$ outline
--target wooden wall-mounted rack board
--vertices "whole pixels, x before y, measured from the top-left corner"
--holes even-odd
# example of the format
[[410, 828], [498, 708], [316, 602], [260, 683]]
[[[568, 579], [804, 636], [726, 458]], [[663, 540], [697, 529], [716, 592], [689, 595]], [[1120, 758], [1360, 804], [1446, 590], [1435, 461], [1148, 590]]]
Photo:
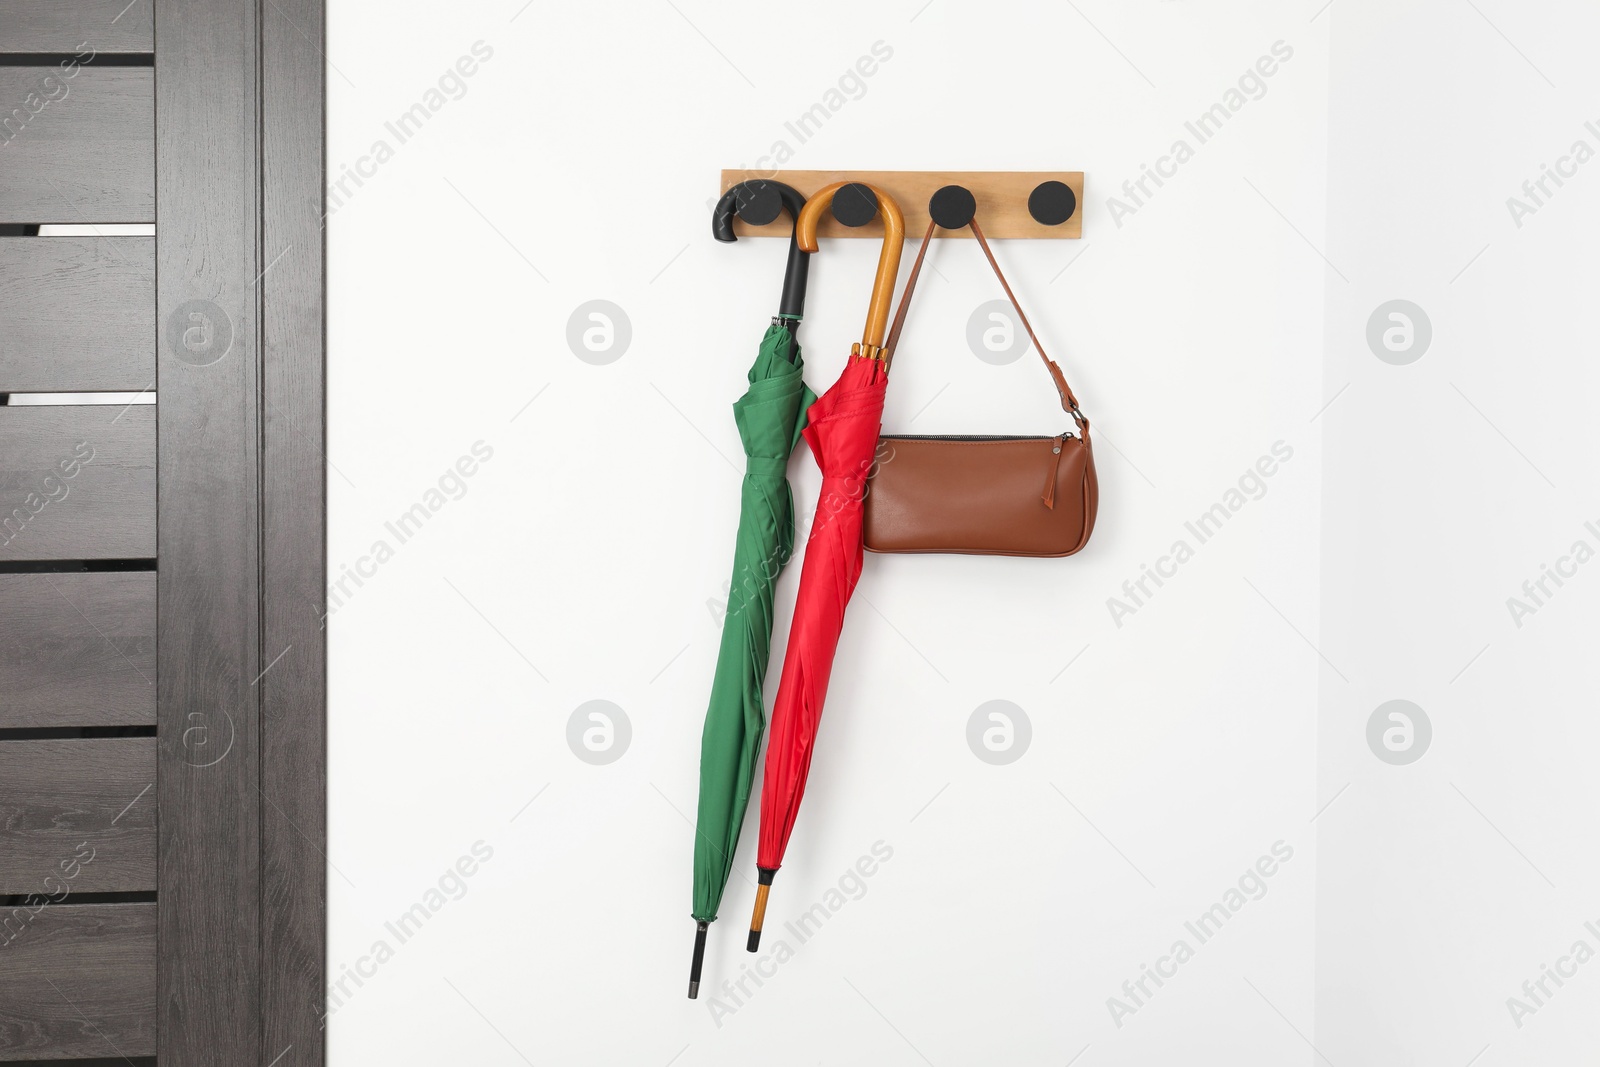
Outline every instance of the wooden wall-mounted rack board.
[[[763, 173], [726, 169], [721, 172], [719, 195], [741, 181], [764, 178], [790, 185], [807, 198], [825, 186], [842, 181], [862, 182], [878, 187], [895, 199], [904, 214], [907, 236], [920, 239], [929, 223], [929, 201], [936, 191], [955, 184], [967, 189], [977, 201], [977, 217], [987, 238], [1076, 239], [1082, 237], [1083, 172], [943, 171], [855, 171], [791, 170]], [[825, 213], [818, 231], [822, 237], [882, 239], [880, 226], [847, 227]], [[754, 227], [736, 218], [733, 230], [737, 236], [790, 237], [793, 221], [782, 216], [771, 224]], [[943, 237], [971, 237], [970, 230], [964, 228], [941, 231]]]

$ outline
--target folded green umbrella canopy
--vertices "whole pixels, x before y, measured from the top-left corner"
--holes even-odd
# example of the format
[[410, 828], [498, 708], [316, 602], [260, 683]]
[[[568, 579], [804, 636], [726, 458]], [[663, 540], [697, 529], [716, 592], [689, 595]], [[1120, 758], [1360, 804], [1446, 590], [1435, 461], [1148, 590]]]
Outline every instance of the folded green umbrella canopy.
[[802, 358], [788, 319], [776, 319], [768, 329], [748, 375], [749, 389], [734, 405], [734, 415], [747, 457], [733, 566], [719, 653], [702, 738], [698, 818], [695, 836], [693, 914], [698, 926], [689, 996], [697, 996], [707, 925], [716, 919], [751, 794], [765, 724], [763, 686], [768, 664], [774, 618], [774, 585], [794, 548], [794, 512], [786, 465], [805, 424], [805, 411], [817, 397], [802, 382]]

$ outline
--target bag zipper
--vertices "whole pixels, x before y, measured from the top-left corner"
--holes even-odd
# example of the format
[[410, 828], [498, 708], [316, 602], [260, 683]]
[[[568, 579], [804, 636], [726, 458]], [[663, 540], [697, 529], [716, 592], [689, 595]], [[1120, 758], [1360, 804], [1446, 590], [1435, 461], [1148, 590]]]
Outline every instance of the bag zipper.
[[1035, 441], [1052, 443], [1052, 459], [1041, 499], [1046, 508], [1053, 510], [1055, 501], [1055, 486], [1059, 471], [1060, 462], [1066, 440], [1078, 437], [1068, 431], [1051, 437], [1032, 435], [883, 435], [890, 440], [910, 440], [968, 442]]
[[1068, 432], [1055, 435], [925, 435], [887, 434], [881, 435], [887, 439], [908, 440], [988, 441], [1063, 441], [1067, 439], [1078, 439], [1076, 434]]

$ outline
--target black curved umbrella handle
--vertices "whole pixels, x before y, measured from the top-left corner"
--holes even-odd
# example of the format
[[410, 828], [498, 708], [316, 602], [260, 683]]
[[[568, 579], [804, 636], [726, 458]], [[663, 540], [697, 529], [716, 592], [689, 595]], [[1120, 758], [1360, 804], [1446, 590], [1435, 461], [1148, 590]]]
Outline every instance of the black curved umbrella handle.
[[[731, 243], [737, 239], [732, 224], [734, 214], [750, 225], [765, 225], [777, 219], [784, 209], [797, 221], [806, 200], [797, 190], [783, 183], [768, 179], [753, 179], [736, 184], [723, 194], [713, 213], [712, 230], [715, 240]], [[810, 254], [802, 251], [792, 232], [778, 316], [798, 320], [803, 316]]]

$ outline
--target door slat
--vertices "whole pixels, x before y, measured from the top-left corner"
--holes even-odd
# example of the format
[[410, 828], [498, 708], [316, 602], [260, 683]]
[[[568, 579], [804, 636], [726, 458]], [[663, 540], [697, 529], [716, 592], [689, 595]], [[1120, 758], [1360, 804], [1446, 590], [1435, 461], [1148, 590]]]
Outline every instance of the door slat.
[[[41, 898], [60, 904], [81, 893], [154, 892], [156, 884], [155, 738], [113, 738], [0, 741], [0, 896], [15, 895]], [[0, 957], [8, 947], [0, 944]]]
[[44, 0], [0, 0], [0, 52], [15, 54], [76, 54], [91, 47], [95, 54], [149, 54], [153, 47], [153, 0]]
[[0, 238], [0, 392], [137, 392], [153, 387], [156, 343], [154, 238], [129, 236]]
[[135, 67], [99, 67], [79, 65], [69, 78], [56, 66], [0, 66], [0, 151], [5, 154], [4, 180], [0, 182], [0, 223], [83, 224], [153, 223], [154, 217], [154, 69]]
[[20, 728], [154, 725], [156, 700], [155, 678], [156, 576], [153, 571], [0, 574], [0, 712], [0, 728]]
[[156, 1053], [156, 904], [12, 906], [0, 913], [0, 1061], [149, 1056]]
[[155, 556], [156, 459], [155, 452], [155, 405], [103, 406], [0, 406], [0, 561], [147, 559]]

